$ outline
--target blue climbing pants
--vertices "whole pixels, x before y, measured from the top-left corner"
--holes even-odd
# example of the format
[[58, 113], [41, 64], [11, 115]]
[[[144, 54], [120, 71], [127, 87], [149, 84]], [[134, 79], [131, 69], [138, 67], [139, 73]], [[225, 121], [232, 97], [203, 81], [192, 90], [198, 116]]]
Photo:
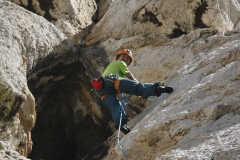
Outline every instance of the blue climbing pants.
[[[154, 83], [156, 84], [148, 83], [142, 83], [127, 79], [123, 78], [124, 79], [120, 79], [120, 81], [118, 84], [118, 90], [116, 89], [116, 85], [115, 83], [118, 78], [111, 78], [107, 77], [103, 79], [103, 86], [101, 90], [97, 91], [100, 97], [101, 96], [105, 96], [102, 100], [103, 104], [107, 106], [111, 111], [112, 117], [115, 123], [115, 125], [116, 129], [119, 125], [120, 119], [121, 103], [117, 97], [116, 98], [116, 94], [120, 92], [132, 95], [147, 97], [150, 96], [159, 96], [162, 94], [153, 90], [162, 83], [158, 82]], [[127, 124], [128, 119], [127, 115], [123, 112], [122, 117], [122, 123]]]

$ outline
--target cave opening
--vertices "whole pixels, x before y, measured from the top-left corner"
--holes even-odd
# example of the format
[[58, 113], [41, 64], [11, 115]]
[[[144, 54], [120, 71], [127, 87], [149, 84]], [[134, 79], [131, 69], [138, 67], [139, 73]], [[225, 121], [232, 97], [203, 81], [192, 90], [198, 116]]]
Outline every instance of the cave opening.
[[[90, 89], [89, 77], [85, 73], [86, 70], [81, 62], [77, 61], [69, 64], [58, 63], [55, 67], [46, 70], [36, 75], [36, 78], [28, 80], [28, 85], [30, 90], [35, 97], [37, 118], [35, 126], [32, 130], [32, 136], [33, 146], [32, 151], [29, 155], [28, 158], [35, 160], [45, 159], [46, 160], [64, 160], [68, 159], [75, 160], [80, 160], [86, 155], [95, 147], [107, 140], [107, 138], [113, 134], [108, 124], [111, 119], [111, 115], [109, 110], [104, 110], [104, 107], [101, 108], [104, 117], [101, 119], [94, 115], [92, 111], [92, 107], [91, 103], [92, 99], [89, 95]], [[96, 118], [97, 120], [100, 123], [96, 123]]]

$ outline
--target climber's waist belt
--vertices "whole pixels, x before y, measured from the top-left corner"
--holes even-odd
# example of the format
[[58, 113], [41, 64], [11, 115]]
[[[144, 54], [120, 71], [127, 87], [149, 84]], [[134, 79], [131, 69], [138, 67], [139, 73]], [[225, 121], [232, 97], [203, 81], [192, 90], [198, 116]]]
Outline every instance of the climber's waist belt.
[[117, 77], [119, 76], [115, 74], [110, 74], [106, 76], [105, 77], [104, 79], [114, 83], [114, 86], [115, 90], [119, 91], [119, 87], [121, 78]]
[[[114, 85], [115, 90], [119, 91], [120, 82], [121, 78], [120, 79], [117, 75], [113, 74], [110, 74], [103, 79], [111, 82], [115, 84]], [[109, 94], [103, 94], [105, 95], [101, 95], [100, 98], [102, 100]]]

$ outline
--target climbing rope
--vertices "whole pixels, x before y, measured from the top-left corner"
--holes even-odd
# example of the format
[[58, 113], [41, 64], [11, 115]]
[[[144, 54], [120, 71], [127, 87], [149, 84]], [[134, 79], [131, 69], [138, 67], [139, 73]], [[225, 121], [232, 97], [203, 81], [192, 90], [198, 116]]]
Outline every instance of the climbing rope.
[[124, 110], [123, 105], [126, 105], [125, 93], [122, 93], [122, 101], [120, 111], [120, 120], [118, 132], [117, 139], [117, 143], [119, 146], [126, 160], [128, 160], [127, 156], [126, 156], [125, 152], [120, 143], [120, 130], [122, 118], [122, 115]]

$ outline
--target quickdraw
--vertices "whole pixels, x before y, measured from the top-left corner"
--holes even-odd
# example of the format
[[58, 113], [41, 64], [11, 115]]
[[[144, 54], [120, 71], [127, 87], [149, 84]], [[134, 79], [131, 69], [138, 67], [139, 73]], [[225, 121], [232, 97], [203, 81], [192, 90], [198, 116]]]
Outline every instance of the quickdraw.
[[102, 102], [101, 101], [101, 99], [96, 90], [92, 88], [91, 91], [93, 94], [93, 101], [97, 103], [99, 106]]

